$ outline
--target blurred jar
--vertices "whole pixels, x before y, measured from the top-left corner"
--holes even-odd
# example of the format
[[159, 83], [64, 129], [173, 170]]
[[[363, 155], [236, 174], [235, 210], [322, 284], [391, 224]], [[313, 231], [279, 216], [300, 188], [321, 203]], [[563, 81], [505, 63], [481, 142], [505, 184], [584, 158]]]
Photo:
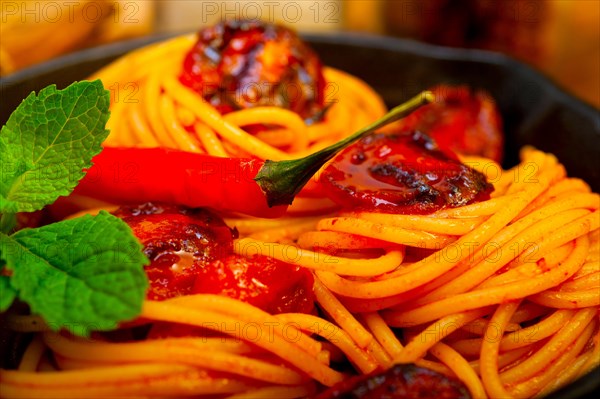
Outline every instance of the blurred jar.
[[154, 2], [145, 0], [88, 0], [64, 1], [18, 0], [20, 1], [0, 0], [0, 75], [4, 76], [18, 70], [72, 51], [101, 44], [145, 35], [152, 31], [154, 22]]

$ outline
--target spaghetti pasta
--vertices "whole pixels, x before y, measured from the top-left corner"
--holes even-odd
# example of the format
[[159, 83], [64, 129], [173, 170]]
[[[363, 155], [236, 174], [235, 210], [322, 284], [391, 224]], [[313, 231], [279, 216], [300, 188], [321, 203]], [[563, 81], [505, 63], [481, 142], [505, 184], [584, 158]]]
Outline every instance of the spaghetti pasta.
[[[405, 215], [358, 209], [341, 209], [316, 189], [306, 191], [281, 219], [263, 219], [227, 214], [224, 221], [238, 233], [231, 252], [241, 258], [263, 257], [301, 270], [315, 279], [308, 291], [318, 308], [311, 314], [288, 310], [274, 315], [239, 298], [200, 292], [159, 301], [146, 299], [139, 319], [124, 325], [114, 334], [93, 334], [90, 339], [77, 338], [63, 332], [55, 332], [36, 315], [8, 315], [7, 326], [14, 331], [29, 333], [33, 337], [16, 370], [0, 370], [1, 397], [172, 397], [295, 398], [309, 396], [348, 379], [350, 374], [379, 372], [407, 362], [462, 381], [473, 398], [528, 397], [548, 394], [597, 366], [600, 347], [598, 313], [600, 309], [599, 218], [600, 198], [580, 179], [570, 178], [555, 156], [527, 147], [522, 150], [520, 164], [498, 176], [490, 172], [500, 168], [496, 162], [472, 156], [462, 158], [494, 182], [494, 193], [487, 199], [422, 215]], [[113, 90], [108, 146], [171, 148], [221, 157], [255, 156], [277, 160], [299, 157], [323, 147], [381, 116], [385, 109], [378, 95], [362, 81], [336, 69], [324, 68], [325, 81], [338, 89], [322, 120], [310, 124], [293, 111], [273, 106], [263, 106], [222, 113], [178, 80], [178, 68], [195, 38], [182, 36], [135, 51], [94, 74]], [[68, 199], [87, 214], [112, 207], [91, 198], [73, 197]], [[173, 332], [183, 328], [183, 336], [151, 334], [165, 326]], [[133, 91], [123, 96], [125, 80]], [[267, 128], [257, 132], [251, 128], [257, 124]]]
[[[170, 338], [135, 342], [88, 342], [46, 332], [41, 320], [12, 320], [10, 325], [23, 331], [43, 331], [29, 346], [19, 371], [1, 371], [0, 377], [8, 397], [41, 396], [43, 392], [74, 397], [84, 384], [105, 395], [165, 393], [179, 395], [239, 392], [239, 396], [257, 394], [299, 397], [317, 389], [305, 376], [327, 386], [345, 378], [331, 367], [329, 353], [310, 336], [320, 336], [331, 341], [360, 372], [367, 373], [399, 363], [411, 362], [463, 380], [473, 397], [520, 397], [546, 393], [590, 369], [597, 347], [598, 325], [598, 257], [590, 248], [597, 243], [599, 197], [582, 184], [569, 182], [553, 159], [529, 149], [523, 154], [542, 163], [533, 185], [515, 183], [508, 186], [505, 194], [486, 202], [506, 201], [503, 209], [483, 202], [425, 216], [388, 215], [368, 212], [341, 214], [332, 218], [310, 216], [268, 220], [235, 217], [227, 220], [243, 235], [236, 243], [238, 253], [255, 252], [315, 271], [314, 297], [327, 318], [301, 314], [270, 315], [238, 300], [212, 295], [185, 296], [162, 302], [146, 301], [143, 316], [148, 322], [184, 323], [229, 337]], [[36, 366], [49, 351], [66, 377], [30, 383]], [[446, 237], [433, 251], [405, 240], [398, 244], [397, 231], [385, 227]], [[385, 255], [362, 257], [343, 255], [362, 248], [378, 249]], [[580, 190], [576, 196], [565, 196], [549, 182]], [[221, 374], [240, 376], [251, 382], [225, 384]], [[375, 305], [371, 311], [345, 307], [357, 300]], [[343, 221], [349, 218], [377, 228], [357, 228]], [[449, 252], [452, 246], [467, 249], [469, 253]], [[557, 378], [564, 367], [568, 369], [568, 378]], [[442, 268], [424, 275], [422, 268]], [[187, 385], [191, 378], [199, 378], [192, 389]], [[255, 238], [265, 231], [268, 242]], [[124, 391], [120, 387], [125, 380], [131, 387]], [[404, 329], [404, 336], [398, 334], [398, 326]], [[535, 252], [526, 244], [536, 243]], [[497, 212], [480, 212], [487, 207]], [[304, 226], [296, 231], [288, 226]]]
[[[109, 146], [166, 147], [195, 152], [203, 152], [217, 156], [243, 156], [250, 154], [266, 159], [278, 160], [301, 157], [334, 142], [383, 115], [385, 110], [382, 100], [371, 88], [357, 78], [332, 68], [325, 68], [324, 73], [328, 90], [326, 95], [329, 108], [322, 121], [307, 125], [296, 113], [277, 107], [262, 106], [233, 112], [222, 116], [217, 110], [208, 104], [194, 91], [186, 87], [177, 80], [178, 66], [182, 65], [184, 56], [195, 40], [194, 35], [175, 38], [131, 52], [93, 75], [90, 79], [102, 79], [106, 87], [112, 89], [111, 104], [112, 115], [108, 126], [111, 132], [105, 144]], [[269, 131], [254, 135], [243, 129], [256, 124], [274, 126], [273, 134], [269, 135]], [[276, 142], [269, 137], [277, 137]], [[133, 129], [129, 130], [130, 122]]]

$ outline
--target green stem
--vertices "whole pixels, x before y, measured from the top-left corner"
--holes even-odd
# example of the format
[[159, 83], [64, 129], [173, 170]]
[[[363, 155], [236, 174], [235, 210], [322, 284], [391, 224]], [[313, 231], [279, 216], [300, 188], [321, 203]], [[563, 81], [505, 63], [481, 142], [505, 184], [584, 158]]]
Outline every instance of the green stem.
[[408, 115], [421, 106], [432, 102], [435, 96], [429, 91], [424, 91], [406, 102], [394, 108], [378, 120], [335, 144], [303, 158], [293, 160], [277, 161], [266, 160], [254, 179], [261, 188], [265, 195], [269, 206], [286, 205], [291, 204], [295, 196], [321, 167], [341, 150], [358, 140], [372, 133], [376, 130], [388, 124], [398, 120]]

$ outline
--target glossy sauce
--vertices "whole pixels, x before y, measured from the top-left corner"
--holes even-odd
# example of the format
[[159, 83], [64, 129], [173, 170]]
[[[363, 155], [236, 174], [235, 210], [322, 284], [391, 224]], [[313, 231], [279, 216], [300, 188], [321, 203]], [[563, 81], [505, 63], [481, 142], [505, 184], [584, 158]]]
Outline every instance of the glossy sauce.
[[454, 154], [448, 149], [441, 150], [434, 141], [426, 135], [419, 132], [400, 132], [391, 134], [378, 133], [365, 138], [338, 154], [326, 168], [320, 177], [324, 190], [331, 199], [345, 208], [408, 214], [423, 214], [430, 213], [445, 207], [453, 207], [465, 205], [477, 201], [489, 199], [492, 187], [482, 174], [460, 163]]
[[144, 246], [144, 252], [151, 262], [145, 270], [150, 282], [147, 298], [153, 300], [162, 300], [183, 295], [206, 293], [224, 295], [244, 301], [271, 313], [294, 312], [311, 313], [314, 309], [314, 299], [312, 291], [313, 275], [307, 270], [263, 256], [244, 257], [233, 252], [233, 241], [238, 232], [229, 228], [218, 215], [203, 209], [192, 209], [171, 205], [146, 203], [142, 205], [122, 207], [114, 213], [127, 223]]

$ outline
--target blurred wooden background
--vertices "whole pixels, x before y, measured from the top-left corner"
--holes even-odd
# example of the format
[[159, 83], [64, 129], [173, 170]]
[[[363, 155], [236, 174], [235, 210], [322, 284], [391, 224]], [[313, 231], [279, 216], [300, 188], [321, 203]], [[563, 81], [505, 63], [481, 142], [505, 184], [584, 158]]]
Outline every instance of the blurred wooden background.
[[80, 0], [74, 1], [0, 0], [0, 74], [5, 75], [33, 64], [82, 48], [154, 33], [191, 31], [227, 18], [239, 17], [281, 23], [303, 32], [325, 32], [352, 31], [411, 38], [426, 42], [457, 47], [480, 48], [503, 52], [530, 64], [555, 80], [564, 88], [596, 107], [600, 107], [600, 0], [295, 0], [234, 1], [230, 0]]

